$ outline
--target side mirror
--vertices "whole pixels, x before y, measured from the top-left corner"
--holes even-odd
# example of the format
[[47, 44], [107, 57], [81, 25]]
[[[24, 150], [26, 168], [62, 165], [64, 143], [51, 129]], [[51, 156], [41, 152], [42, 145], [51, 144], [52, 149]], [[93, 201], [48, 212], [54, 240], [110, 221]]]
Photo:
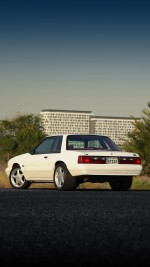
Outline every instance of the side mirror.
[[35, 149], [33, 149], [28, 152], [32, 155], [35, 154]]

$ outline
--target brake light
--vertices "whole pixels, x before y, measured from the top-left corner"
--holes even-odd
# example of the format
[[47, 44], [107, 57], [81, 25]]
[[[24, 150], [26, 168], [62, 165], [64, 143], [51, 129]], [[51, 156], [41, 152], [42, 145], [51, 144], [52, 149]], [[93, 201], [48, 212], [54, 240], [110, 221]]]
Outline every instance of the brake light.
[[134, 162], [136, 162], [133, 164], [136, 164], [140, 165], [141, 163], [141, 159], [137, 157], [138, 158], [134, 158]]
[[79, 156], [78, 159], [78, 163], [90, 163], [90, 157], [86, 156]]
[[81, 164], [105, 164], [106, 162], [106, 157], [102, 157], [90, 156], [79, 156], [78, 159], [78, 163]]
[[120, 157], [119, 159], [119, 163], [122, 164], [133, 164], [140, 165], [141, 163], [141, 159], [138, 157]]

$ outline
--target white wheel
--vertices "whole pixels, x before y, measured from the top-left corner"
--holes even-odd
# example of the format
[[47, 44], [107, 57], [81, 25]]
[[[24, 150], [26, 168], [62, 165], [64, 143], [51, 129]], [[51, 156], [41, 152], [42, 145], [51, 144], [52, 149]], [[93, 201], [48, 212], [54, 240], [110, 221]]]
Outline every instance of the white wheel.
[[76, 178], [71, 175], [66, 166], [64, 163], [60, 163], [56, 165], [54, 173], [54, 182], [56, 189], [61, 190], [71, 190], [75, 189], [76, 185]]
[[55, 175], [55, 182], [57, 187], [59, 188], [63, 187], [64, 183], [64, 178], [65, 174], [64, 170], [62, 166], [60, 166], [56, 168]]
[[9, 178], [11, 186], [16, 189], [24, 189], [28, 188], [31, 184], [28, 180], [27, 182], [19, 166], [16, 167], [14, 167], [11, 172]]

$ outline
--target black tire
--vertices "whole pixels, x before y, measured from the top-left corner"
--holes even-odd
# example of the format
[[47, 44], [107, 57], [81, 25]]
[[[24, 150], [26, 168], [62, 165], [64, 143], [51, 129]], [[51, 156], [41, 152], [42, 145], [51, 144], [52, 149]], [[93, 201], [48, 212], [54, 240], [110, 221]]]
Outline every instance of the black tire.
[[113, 189], [111, 190], [118, 191], [127, 191], [131, 188], [132, 184], [132, 182], [133, 178], [130, 176], [123, 176], [119, 177], [116, 177], [110, 178], [109, 182], [110, 186]]
[[61, 191], [70, 190], [74, 190], [76, 187], [76, 178], [71, 175], [66, 166], [64, 163], [60, 163], [56, 165], [54, 173], [54, 182], [55, 188]]
[[21, 170], [20, 166], [18, 166], [14, 167], [11, 171], [9, 176], [9, 180], [11, 185], [14, 189], [27, 189], [31, 184], [31, 182], [27, 181], [24, 176]]

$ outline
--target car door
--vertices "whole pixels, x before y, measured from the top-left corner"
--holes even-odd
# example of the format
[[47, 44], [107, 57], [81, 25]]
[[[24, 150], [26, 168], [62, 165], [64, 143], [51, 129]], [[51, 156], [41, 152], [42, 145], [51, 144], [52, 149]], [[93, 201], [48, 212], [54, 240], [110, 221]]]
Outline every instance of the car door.
[[52, 175], [52, 169], [49, 163], [50, 157], [50, 152], [55, 141], [56, 137], [47, 137], [49, 138], [45, 138], [36, 148], [32, 150], [30, 154], [31, 154], [30, 159], [24, 166], [24, 171], [25, 177], [26, 177], [30, 180], [50, 180], [50, 179]]

